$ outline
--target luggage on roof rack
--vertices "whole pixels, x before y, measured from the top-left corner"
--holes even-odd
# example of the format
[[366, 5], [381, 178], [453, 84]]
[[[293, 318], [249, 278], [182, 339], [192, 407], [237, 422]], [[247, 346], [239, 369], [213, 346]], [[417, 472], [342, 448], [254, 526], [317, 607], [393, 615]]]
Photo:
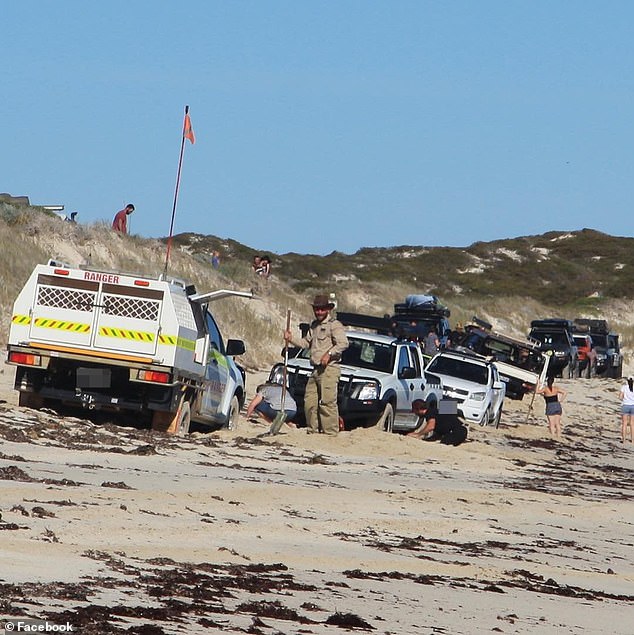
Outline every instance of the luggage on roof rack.
[[413, 308], [421, 306], [430, 305], [438, 305], [438, 299], [435, 295], [421, 294], [411, 294], [405, 297], [405, 303], [409, 308]]
[[[407, 302], [394, 304], [394, 311], [396, 315], [407, 314], [413, 316], [435, 316], [450, 317], [450, 310], [445, 306], [437, 302], [437, 297], [435, 302], [431, 302], [416, 304]], [[418, 297], [436, 297], [434, 296], [415, 296]], [[408, 296], [409, 298], [414, 296]]]

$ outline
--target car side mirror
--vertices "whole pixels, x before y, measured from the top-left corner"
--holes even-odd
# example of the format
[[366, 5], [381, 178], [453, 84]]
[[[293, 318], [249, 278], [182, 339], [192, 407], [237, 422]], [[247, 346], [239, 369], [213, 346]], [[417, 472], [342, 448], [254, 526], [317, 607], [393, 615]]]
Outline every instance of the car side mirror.
[[501, 389], [506, 385], [501, 381], [495, 381], [493, 384], [493, 388], [496, 389]]
[[242, 340], [232, 339], [228, 339], [226, 347], [226, 355], [233, 356], [240, 355], [244, 354], [246, 350], [244, 342]]
[[400, 370], [399, 375], [398, 374], [399, 379], [411, 379], [416, 378], [416, 372], [415, 368], [411, 367], [404, 367]]

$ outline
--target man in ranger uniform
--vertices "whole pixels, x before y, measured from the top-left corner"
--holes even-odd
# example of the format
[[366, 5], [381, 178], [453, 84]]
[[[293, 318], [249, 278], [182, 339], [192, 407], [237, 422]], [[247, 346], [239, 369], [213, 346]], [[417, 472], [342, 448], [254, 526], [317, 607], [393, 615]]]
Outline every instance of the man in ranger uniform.
[[312, 305], [315, 318], [306, 336], [298, 340], [294, 340], [290, 331], [285, 331], [284, 336], [286, 343], [310, 350], [310, 362], [314, 369], [306, 385], [304, 401], [304, 410], [309, 433], [322, 432], [329, 435], [336, 435], [339, 431], [339, 416], [337, 402], [337, 387], [340, 374], [339, 364], [342, 352], [349, 346], [343, 325], [330, 315], [334, 305], [326, 295], [316, 295]]

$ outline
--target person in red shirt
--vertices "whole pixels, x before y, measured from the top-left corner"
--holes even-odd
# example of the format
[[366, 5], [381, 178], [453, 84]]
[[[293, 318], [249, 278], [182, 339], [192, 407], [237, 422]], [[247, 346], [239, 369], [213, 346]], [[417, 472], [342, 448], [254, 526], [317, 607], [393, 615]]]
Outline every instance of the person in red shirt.
[[127, 220], [127, 216], [132, 213], [135, 209], [134, 204], [128, 204], [125, 208], [119, 211], [115, 216], [112, 225], [112, 229], [122, 234], [128, 234]]

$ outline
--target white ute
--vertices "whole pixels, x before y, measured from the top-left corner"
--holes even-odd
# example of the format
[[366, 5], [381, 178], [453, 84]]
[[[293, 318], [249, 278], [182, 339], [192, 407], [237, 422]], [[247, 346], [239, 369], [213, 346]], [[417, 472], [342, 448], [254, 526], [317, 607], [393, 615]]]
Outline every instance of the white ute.
[[211, 301], [230, 296], [253, 297], [251, 292], [220, 290], [198, 295], [195, 288], [169, 276], [152, 277], [76, 268], [54, 261], [45, 265], [37, 265], [15, 301], [8, 343], [7, 363], [16, 366], [15, 389], [19, 391], [19, 405], [35, 408], [56, 403], [127, 413], [156, 429], [183, 434], [189, 431], [190, 422], [232, 427], [245, 400], [244, 375], [232, 358], [245, 352], [242, 340], [228, 340], [226, 346], [208, 306]]

